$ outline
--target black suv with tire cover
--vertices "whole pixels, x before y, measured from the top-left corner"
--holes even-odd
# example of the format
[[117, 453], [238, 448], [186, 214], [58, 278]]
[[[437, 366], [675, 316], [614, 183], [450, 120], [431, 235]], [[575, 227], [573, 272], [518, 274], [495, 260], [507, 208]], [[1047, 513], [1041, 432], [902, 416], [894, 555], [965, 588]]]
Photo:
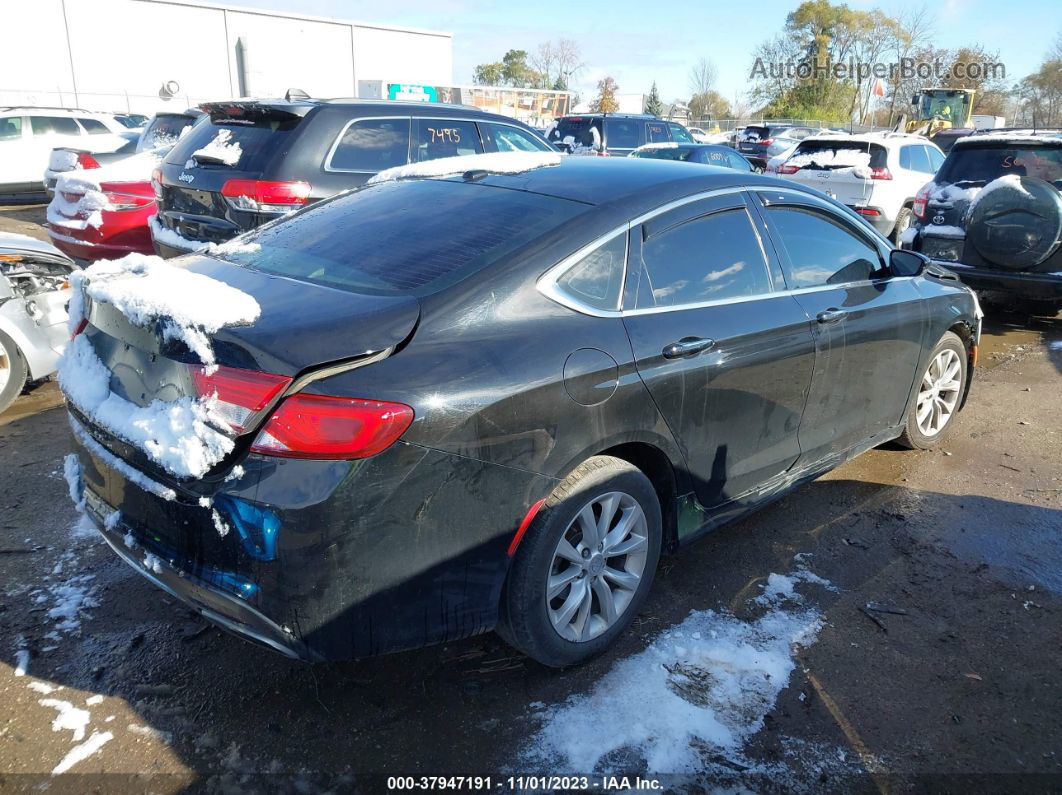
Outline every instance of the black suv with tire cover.
[[1062, 162], [1062, 132], [1002, 131], [970, 135], [956, 142], [934, 179], [920, 191], [914, 204], [914, 231], [907, 235], [903, 245], [947, 264], [964, 282], [991, 298], [1021, 299], [1032, 309], [1053, 314], [1062, 308]]
[[199, 107], [208, 115], [173, 148], [152, 177], [159, 213], [149, 221], [156, 252], [164, 257], [178, 256], [231, 238], [306, 205], [362, 185], [377, 172], [393, 167], [446, 157], [508, 151], [555, 151], [537, 131], [514, 119], [469, 107], [447, 104], [339, 99], [243, 100], [204, 104]]

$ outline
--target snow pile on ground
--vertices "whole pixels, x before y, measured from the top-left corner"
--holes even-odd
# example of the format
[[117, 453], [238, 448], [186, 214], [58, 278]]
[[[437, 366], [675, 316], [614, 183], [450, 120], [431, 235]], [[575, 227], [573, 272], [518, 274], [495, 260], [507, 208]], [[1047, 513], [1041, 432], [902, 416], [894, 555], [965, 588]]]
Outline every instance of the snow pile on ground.
[[517, 174], [540, 168], [560, 165], [561, 155], [555, 152], [494, 152], [490, 153], [443, 158], [391, 168], [380, 172], [368, 180], [369, 185], [405, 179], [442, 177], [459, 175], [469, 171], [484, 171], [491, 174]]
[[795, 669], [794, 646], [812, 644], [822, 623], [820, 613], [802, 606], [792, 586], [798, 581], [829, 585], [802, 567], [789, 576], [771, 575], [761, 601], [770, 608], [758, 619], [749, 623], [724, 612], [694, 611], [684, 622], [660, 635], [647, 649], [614, 665], [589, 693], [577, 695], [541, 714], [542, 724], [524, 755], [526, 764], [550, 764], [552, 769], [589, 772], [624, 754], [650, 773], [696, 772], [707, 768], [706, 754], [739, 761], [744, 741], [758, 730]]
[[[164, 338], [181, 340], [209, 367], [215, 362], [209, 335], [225, 326], [254, 322], [261, 311], [253, 297], [212, 278], [171, 265], [157, 257], [134, 254], [117, 261], [101, 261], [72, 276], [74, 295], [70, 305], [70, 329], [76, 329], [85, 314], [85, 297], [114, 306], [136, 326], [150, 327], [159, 322]], [[59, 383], [68, 400], [95, 422], [145, 452], [153, 461], [180, 477], [199, 477], [234, 448], [226, 422], [214, 412], [216, 396], [184, 397], [172, 402], [154, 401], [149, 406], [138, 406], [110, 391], [110, 371], [100, 361], [86, 335], [78, 335], [68, 345], [59, 365]], [[76, 489], [71, 485], [71, 494], [77, 503]]]
[[[93, 731], [86, 741], [85, 734], [91, 718], [90, 711], [76, 707], [69, 701], [51, 698], [39, 699], [39, 705], [57, 710], [57, 715], [52, 722], [52, 731], [68, 731], [72, 733], [71, 742], [79, 743], [69, 751], [52, 771], [52, 775], [59, 775], [66, 772], [75, 765], [97, 753], [114, 735], [110, 732]], [[99, 703], [91, 698], [86, 702], [92, 704]]]
[[186, 163], [184, 168], [194, 168], [201, 162], [219, 163], [232, 167], [237, 165], [242, 155], [242, 148], [240, 142], [232, 140], [233, 134], [231, 130], [221, 129], [213, 139], [205, 146], [195, 151]]
[[83, 230], [89, 227], [98, 228], [103, 224], [102, 212], [113, 209], [108, 198], [101, 187], [102, 183], [148, 182], [153, 168], [160, 162], [160, 156], [152, 152], [144, 152], [98, 169], [78, 169], [58, 174], [53, 198], [47, 209], [46, 216], [50, 224], [70, 229]]
[[63, 582], [47, 586], [49, 593], [55, 604], [47, 611], [47, 616], [55, 622], [55, 632], [69, 634], [80, 629], [81, 623], [89, 608], [99, 607], [99, 603], [95, 596], [91, 582], [95, 579], [94, 575], [83, 574], [74, 576]]

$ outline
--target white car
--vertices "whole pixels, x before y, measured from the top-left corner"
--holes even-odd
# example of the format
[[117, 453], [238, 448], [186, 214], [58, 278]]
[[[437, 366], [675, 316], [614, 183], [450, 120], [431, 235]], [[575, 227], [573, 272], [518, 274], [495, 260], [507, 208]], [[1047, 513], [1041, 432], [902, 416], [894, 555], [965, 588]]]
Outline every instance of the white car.
[[687, 130], [695, 141], [699, 143], [709, 143], [709, 134], [701, 128], [695, 127], [687, 127]]
[[0, 232], [0, 412], [4, 411], [19, 394], [27, 381], [38, 380], [53, 373], [69, 338], [66, 306], [70, 299], [69, 276], [77, 267], [72, 260], [49, 243], [13, 233]]
[[819, 135], [803, 139], [776, 169], [779, 176], [819, 190], [851, 208], [881, 232], [897, 243], [912, 221], [912, 207], [918, 192], [933, 176], [946, 157], [938, 147], [923, 137], [902, 133], [871, 133], [844, 137]]
[[43, 193], [42, 174], [49, 163], [50, 154], [53, 148], [66, 146], [90, 149], [94, 151], [113, 151], [127, 143], [129, 131], [110, 115], [70, 109], [33, 107], [0, 107], [0, 200], [37, 198]]

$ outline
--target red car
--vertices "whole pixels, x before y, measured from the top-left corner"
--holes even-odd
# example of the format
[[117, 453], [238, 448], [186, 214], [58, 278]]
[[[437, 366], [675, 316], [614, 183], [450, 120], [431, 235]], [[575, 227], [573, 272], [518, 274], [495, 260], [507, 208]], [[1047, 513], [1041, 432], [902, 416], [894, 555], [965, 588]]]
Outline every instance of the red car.
[[[48, 208], [46, 225], [52, 244], [71, 257], [88, 261], [119, 258], [131, 253], [154, 254], [147, 220], [156, 212], [153, 189], [148, 178], [141, 181], [106, 181], [97, 183], [99, 190], [82, 179], [61, 179], [56, 188], [56, 193]], [[77, 172], [86, 176], [92, 172]]]

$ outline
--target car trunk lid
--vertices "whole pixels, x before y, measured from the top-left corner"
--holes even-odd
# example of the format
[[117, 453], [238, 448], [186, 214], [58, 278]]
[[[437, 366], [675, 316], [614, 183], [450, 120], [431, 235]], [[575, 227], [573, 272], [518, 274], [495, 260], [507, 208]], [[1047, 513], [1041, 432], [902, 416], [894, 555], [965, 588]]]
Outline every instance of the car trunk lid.
[[791, 180], [824, 192], [844, 204], [855, 207], [865, 206], [871, 202], [876, 178], [885, 178], [887, 161], [887, 149], [877, 144], [859, 141], [827, 140], [805, 141], [798, 145], [791, 156], [782, 165], [779, 173]]

